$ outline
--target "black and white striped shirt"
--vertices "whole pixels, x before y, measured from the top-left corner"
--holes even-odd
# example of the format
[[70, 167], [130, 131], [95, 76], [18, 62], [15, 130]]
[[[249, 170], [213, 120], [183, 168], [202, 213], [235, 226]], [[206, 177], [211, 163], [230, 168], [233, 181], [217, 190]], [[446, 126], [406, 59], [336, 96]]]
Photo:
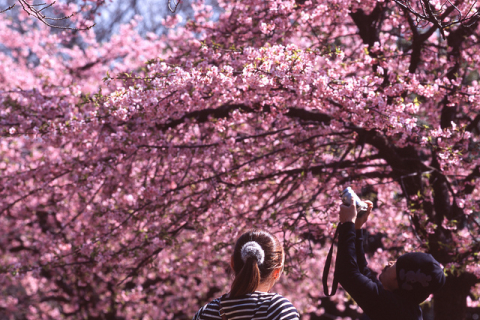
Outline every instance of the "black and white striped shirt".
[[219, 311], [222, 306], [228, 320], [299, 320], [299, 313], [289, 300], [278, 294], [274, 293], [269, 293], [256, 291], [256, 292], [232, 299], [226, 297], [226, 295], [216, 299], [202, 307], [195, 315], [192, 320], [222, 320], [221, 316], [219, 315]]

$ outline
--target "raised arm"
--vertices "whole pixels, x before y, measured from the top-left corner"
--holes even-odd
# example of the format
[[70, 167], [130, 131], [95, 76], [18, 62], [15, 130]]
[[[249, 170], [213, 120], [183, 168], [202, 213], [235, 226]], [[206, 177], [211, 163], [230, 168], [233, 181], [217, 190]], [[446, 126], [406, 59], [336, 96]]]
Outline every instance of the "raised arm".
[[365, 231], [363, 228], [365, 224], [368, 220], [372, 211], [373, 207], [373, 203], [367, 200], [365, 202], [368, 206], [367, 212], [365, 214], [357, 216], [355, 223], [356, 237], [355, 243], [356, 251], [357, 263], [359, 267], [360, 272], [368, 277], [373, 280], [377, 280], [375, 274], [367, 267], [368, 265], [363, 247], [363, 243], [364, 239]]
[[357, 223], [357, 217], [355, 205], [348, 207], [342, 205], [340, 209], [340, 218], [338, 251], [336, 262], [336, 271], [337, 278], [342, 286], [352, 297], [365, 312], [370, 315], [375, 314], [382, 310], [388, 310], [388, 306], [395, 304], [395, 299], [393, 299], [391, 292], [386, 291], [378, 280], [369, 278], [361, 272], [360, 267], [366, 270], [366, 261], [363, 252], [361, 248], [358, 253], [363, 253], [358, 257], [356, 245], [357, 234], [356, 233], [356, 226], [362, 227], [368, 217], [368, 215], [363, 222], [360, 219]]

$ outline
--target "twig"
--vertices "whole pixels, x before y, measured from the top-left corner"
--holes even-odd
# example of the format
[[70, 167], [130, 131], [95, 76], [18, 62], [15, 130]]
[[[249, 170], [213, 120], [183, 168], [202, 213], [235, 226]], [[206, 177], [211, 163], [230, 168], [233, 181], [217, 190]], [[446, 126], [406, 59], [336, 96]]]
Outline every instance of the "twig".
[[3, 13], [10, 10], [14, 8], [16, 4], [14, 4], [9, 7], [1, 11], [0, 12], [1, 13]]
[[173, 0], [173, 1], [175, 4], [173, 8], [171, 4], [172, 0], [168, 0], [168, 1], [167, 5], [169, 10], [171, 11], [169, 12], [175, 13], [177, 9], [181, 2], [181, 0]]
[[[472, 12], [477, 1], [474, 2], [469, 8], [465, 15], [462, 15], [460, 8], [449, 0], [447, 0], [438, 11], [434, 9], [434, 8], [429, 0], [422, 0], [418, 1], [418, 6], [422, 8], [417, 10], [412, 6], [412, 1], [404, 0], [406, 1], [398, 0], [393, 1], [404, 10], [409, 12], [415, 16], [416, 26], [420, 26], [420, 21], [424, 21], [427, 23], [431, 23], [438, 28], [441, 33], [443, 38], [445, 39], [444, 30], [455, 24], [460, 24], [465, 27], [470, 27], [476, 22], [480, 16], [480, 12], [479, 10]], [[452, 22], [448, 23], [442, 21], [453, 11], [457, 12]], [[445, 3], [450, 4], [446, 7]]]
[[[24, 11], [29, 15], [33, 16], [44, 24], [48, 26], [53, 28], [73, 30], [87, 30], [95, 26], [95, 23], [90, 26], [77, 28], [55, 25], [48, 21], [59, 21], [66, 20], [78, 14], [78, 12], [71, 14], [67, 16], [55, 18], [56, 17], [49, 17], [41, 12], [51, 7], [57, 2], [55, 1], [51, 2], [50, 4], [46, 3], [34, 4], [30, 4], [25, 0], [18, 0]], [[16, 4], [14, 4], [9, 7], [5, 9], [0, 11], [0, 14], [10, 10], [14, 8]]]

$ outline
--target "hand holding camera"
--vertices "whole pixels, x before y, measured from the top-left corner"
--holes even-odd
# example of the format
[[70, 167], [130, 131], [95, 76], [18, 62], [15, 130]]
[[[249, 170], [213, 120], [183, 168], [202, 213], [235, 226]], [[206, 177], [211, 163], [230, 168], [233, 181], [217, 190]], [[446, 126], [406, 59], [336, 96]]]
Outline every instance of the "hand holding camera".
[[370, 213], [371, 213], [373, 206], [372, 202], [368, 201], [361, 201], [351, 187], [347, 187], [342, 193], [342, 197], [341, 197], [343, 205], [340, 206], [340, 222], [354, 222], [356, 229], [360, 229], [367, 220]]

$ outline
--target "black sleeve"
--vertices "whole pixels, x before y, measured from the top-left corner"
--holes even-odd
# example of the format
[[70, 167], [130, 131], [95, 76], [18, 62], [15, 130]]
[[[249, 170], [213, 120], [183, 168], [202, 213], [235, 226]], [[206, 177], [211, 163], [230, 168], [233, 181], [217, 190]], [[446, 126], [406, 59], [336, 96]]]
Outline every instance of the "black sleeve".
[[363, 252], [363, 248], [356, 248], [357, 236], [353, 222], [348, 222], [339, 225], [339, 238], [335, 272], [338, 280], [342, 286], [365, 312], [368, 315], [373, 319], [379, 319], [384, 318], [390, 314], [394, 314], [398, 308], [398, 304], [392, 293], [385, 290], [379, 281], [371, 279], [360, 271], [360, 268], [367, 270], [367, 263]]
[[365, 233], [365, 230], [361, 229], [356, 229], [356, 238], [355, 243], [357, 262], [360, 272], [375, 282], [380, 282], [377, 278], [377, 273], [376, 273], [369, 268], [368, 267], [368, 262], [367, 262], [365, 254], [363, 245]]
[[356, 229], [356, 237], [355, 242], [356, 254], [357, 262], [359, 269], [362, 274], [365, 274], [366, 269], [368, 269], [367, 266], [368, 264], [366, 260], [363, 245], [364, 237], [363, 239], [364, 234], [363, 229]]

